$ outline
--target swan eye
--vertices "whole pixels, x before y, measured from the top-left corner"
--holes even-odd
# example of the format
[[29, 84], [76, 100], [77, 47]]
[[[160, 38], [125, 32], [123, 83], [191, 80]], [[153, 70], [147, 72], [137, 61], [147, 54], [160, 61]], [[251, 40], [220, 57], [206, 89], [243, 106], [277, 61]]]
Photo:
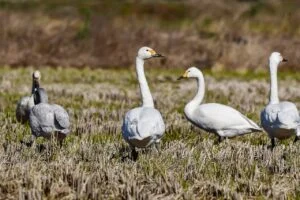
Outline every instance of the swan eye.
[[150, 51], [148, 49], [145, 51]]

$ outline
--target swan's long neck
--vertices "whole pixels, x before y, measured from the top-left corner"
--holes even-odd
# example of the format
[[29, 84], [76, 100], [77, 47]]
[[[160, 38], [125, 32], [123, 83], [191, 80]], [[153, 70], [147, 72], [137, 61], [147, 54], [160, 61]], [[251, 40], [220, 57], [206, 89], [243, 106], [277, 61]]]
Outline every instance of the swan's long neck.
[[35, 104], [34, 99], [34, 95], [36, 91], [40, 86], [39, 85], [39, 81], [37, 80], [33, 80], [32, 83], [32, 92], [30, 98], [28, 102], [28, 109], [30, 110]]
[[136, 70], [139, 83], [141, 95], [142, 97], [142, 106], [145, 107], [154, 107], [154, 104], [152, 96], [144, 73], [144, 60], [139, 58], [140, 57], [136, 57]]
[[187, 107], [187, 112], [189, 112], [193, 111], [196, 107], [200, 105], [204, 97], [205, 91], [205, 85], [204, 78], [202, 72], [199, 72], [199, 74], [197, 78], [197, 83], [198, 89], [197, 93], [193, 99], [187, 104], [186, 109]]
[[278, 92], [277, 74], [277, 72], [278, 64], [273, 62], [270, 62], [270, 95], [269, 104], [274, 104], [279, 103]]
[[35, 91], [35, 90], [39, 88], [40, 86], [39, 81], [37, 80], [33, 80], [32, 85], [32, 95]]

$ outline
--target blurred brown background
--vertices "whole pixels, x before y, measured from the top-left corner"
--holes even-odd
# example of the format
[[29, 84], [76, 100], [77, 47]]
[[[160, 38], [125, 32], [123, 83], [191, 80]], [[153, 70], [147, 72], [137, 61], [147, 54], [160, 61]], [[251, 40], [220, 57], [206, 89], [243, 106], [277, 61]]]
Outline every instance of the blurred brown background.
[[300, 53], [299, 49], [300, 41], [300, 1], [282, 0], [221, 0], [217, 1], [205, 0], [114, 0], [68, 0], [64, 1], [54, 0], [13, 0], [9, 1], [0, 1], [0, 65], [21, 66], [47, 66], [80, 67], [86, 66], [95, 68], [102, 67], [128, 67], [134, 65], [134, 57], [139, 47], [146, 45], [167, 56], [167, 59], [156, 63], [156, 67], [177, 68], [186, 68], [191, 65], [208, 68], [219, 69], [237, 69], [266, 70], [268, 57], [272, 51], [279, 51], [290, 60], [288, 64], [284, 65], [283, 69], [294, 70], [300, 67]]

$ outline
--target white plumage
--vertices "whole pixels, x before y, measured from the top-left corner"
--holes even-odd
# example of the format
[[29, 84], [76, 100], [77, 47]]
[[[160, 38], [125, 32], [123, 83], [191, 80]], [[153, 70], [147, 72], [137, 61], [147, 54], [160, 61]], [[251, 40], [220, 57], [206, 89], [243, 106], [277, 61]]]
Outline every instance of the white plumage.
[[161, 115], [159, 111], [153, 108], [149, 107], [139, 107], [131, 110], [127, 112], [124, 119], [124, 123], [122, 129], [124, 139], [133, 147], [143, 148], [149, 146], [155, 142], [159, 142], [160, 139], [163, 135], [165, 130], [165, 126]]
[[271, 138], [272, 148], [275, 146], [275, 138], [282, 140], [290, 137], [296, 134], [295, 142], [300, 135], [299, 124], [300, 120], [298, 111], [295, 104], [291, 102], [283, 101], [285, 102], [279, 102], [278, 94], [277, 73], [277, 69], [279, 65], [282, 61], [286, 61], [281, 55], [281, 54], [277, 52], [273, 52], [269, 59], [271, 81], [270, 82], [270, 97], [269, 104], [262, 110], [261, 115], [261, 122], [262, 126], [269, 136]]
[[156, 108], [155, 110], [153, 100], [144, 72], [144, 60], [154, 57], [161, 57], [161, 55], [156, 53], [154, 50], [148, 47], [143, 47], [139, 49], [138, 54], [136, 58], [136, 70], [139, 83], [142, 100], [142, 106], [133, 109], [127, 112], [125, 115], [122, 127], [122, 134], [123, 138], [127, 141], [132, 149], [133, 156], [137, 159], [137, 153], [134, 147], [143, 148], [150, 146], [150, 145], [159, 143], [159, 142], [165, 131], [165, 125], [160, 113]]
[[204, 97], [205, 89], [205, 84], [203, 75], [201, 71], [195, 67], [191, 67], [179, 78], [196, 78], [198, 85], [198, 91], [195, 97], [185, 106], [184, 111], [186, 118], [196, 126], [210, 132], [214, 133], [219, 136], [219, 141], [221, 141], [223, 137], [232, 137], [249, 133], [254, 132], [261, 131], [261, 129], [256, 123], [249, 119], [238, 111], [228, 106], [216, 103], [201, 104]]

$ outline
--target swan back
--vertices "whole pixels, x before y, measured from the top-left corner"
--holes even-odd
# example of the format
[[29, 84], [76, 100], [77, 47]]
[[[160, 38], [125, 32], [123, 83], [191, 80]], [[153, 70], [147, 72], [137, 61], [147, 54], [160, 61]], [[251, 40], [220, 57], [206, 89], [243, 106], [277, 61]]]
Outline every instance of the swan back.
[[67, 112], [60, 106], [55, 104], [41, 103], [36, 105], [32, 108], [29, 118], [30, 124], [30, 125], [32, 132], [32, 134], [36, 136], [36, 137], [40, 137], [41, 136], [49, 139], [50, 138], [52, 134], [57, 133], [58, 135], [58, 139], [63, 139], [70, 131], [69, 129], [70, 125], [69, 116]]
[[295, 104], [294, 103], [285, 101], [286, 102], [282, 102], [275, 104], [270, 104], [268, 105], [262, 110], [261, 115], [261, 122], [262, 126], [268, 133], [271, 138], [275, 137], [279, 139], [284, 139], [289, 137], [294, 134], [298, 127], [300, 123], [300, 119], [298, 110]]
[[207, 131], [212, 132], [218, 134], [225, 131], [231, 135], [222, 135], [228, 137], [248, 133], [254, 131], [261, 131], [261, 129], [256, 123], [249, 119], [238, 111], [228, 106], [220, 104], [214, 103], [209, 103], [207, 104], [203, 104], [194, 109], [193, 112], [185, 112], [185, 114], [190, 121], [197, 126]]

